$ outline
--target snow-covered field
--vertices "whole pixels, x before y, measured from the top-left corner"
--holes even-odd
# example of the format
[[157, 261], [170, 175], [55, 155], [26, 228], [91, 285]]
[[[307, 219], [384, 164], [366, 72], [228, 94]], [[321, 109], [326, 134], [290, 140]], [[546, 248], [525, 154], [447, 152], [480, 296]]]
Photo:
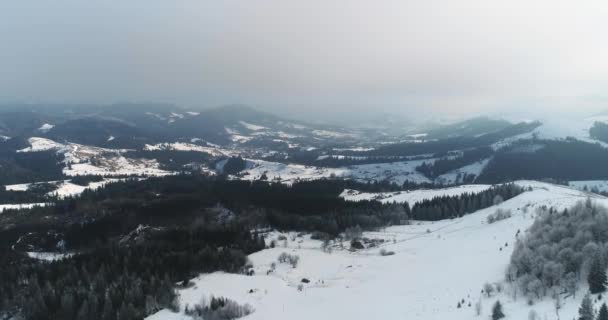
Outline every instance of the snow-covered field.
[[147, 144], [144, 146], [144, 150], [151, 151], [165, 150], [182, 151], [191, 151], [205, 153], [209, 154], [213, 156], [228, 156], [232, 155], [232, 152], [219, 148], [215, 146], [203, 146], [194, 144], [186, 143], [182, 143], [177, 142], [173, 143], [163, 143], [152, 145]]
[[68, 180], [62, 182], [58, 185], [57, 189], [49, 193], [58, 197], [59, 198], [71, 197], [76, 196], [82, 194], [86, 190], [96, 190], [105, 186], [106, 184], [119, 181], [121, 179], [105, 179], [98, 182], [90, 182], [87, 186], [83, 186], [72, 183]]
[[533, 131], [508, 138], [492, 145], [492, 147], [496, 150], [506, 146], [516, 141], [530, 139], [534, 137], [541, 139], [563, 139], [567, 137], [571, 137], [583, 141], [593, 143], [598, 143], [604, 147], [608, 147], [608, 144], [591, 138], [589, 132], [589, 130], [595, 122], [601, 122], [608, 123], [608, 116], [594, 116], [582, 118], [578, 117], [565, 117], [551, 116], [541, 120], [542, 124]]
[[36, 207], [40, 207], [49, 205], [46, 203], [31, 203], [29, 204], [0, 204], [0, 213], [4, 212], [5, 210], [9, 210], [20, 209], [18, 210], [25, 209], [30, 209]]
[[356, 190], [345, 190], [340, 196], [349, 201], [374, 200], [380, 201], [384, 203], [402, 203], [406, 202], [412, 206], [417, 203], [426, 200], [432, 199], [436, 197], [447, 196], [459, 196], [466, 193], [475, 194], [489, 189], [492, 185], [463, 185], [455, 187], [442, 189], [403, 191], [376, 193], [360, 192]]
[[[308, 320], [313, 319], [439, 319], [488, 319], [494, 302], [498, 299], [503, 303], [506, 319], [528, 319], [529, 310], [535, 310], [542, 319], [556, 319], [553, 301], [548, 299], [529, 306], [524, 298], [513, 299], [507, 286], [503, 292], [487, 297], [481, 295], [482, 284], [501, 282], [513, 248], [516, 233], [529, 227], [534, 220], [536, 207], [551, 206], [562, 209], [590, 196], [598, 203], [608, 205], [608, 199], [566, 187], [530, 181], [519, 181], [519, 185], [533, 189], [503, 203], [457, 219], [390, 227], [382, 231], [365, 233], [365, 237], [386, 239], [381, 248], [395, 252], [394, 256], [380, 256], [378, 248], [352, 252], [335, 247], [332, 254], [320, 250], [321, 242], [312, 240], [308, 236], [288, 238], [285, 249], [281, 240], [276, 248], [263, 250], [250, 256], [256, 272], [254, 276], [221, 273], [204, 274], [194, 279], [195, 286], [179, 291], [181, 308], [198, 303], [204, 297], [223, 296], [253, 307], [256, 311], [244, 319], [250, 320], [261, 319], [267, 320], [280, 319]], [[560, 319], [574, 319], [582, 297], [582, 293], [575, 298], [566, 298], [559, 313]], [[295, 269], [283, 264], [278, 264], [276, 271], [267, 275], [267, 271], [282, 252], [300, 255], [300, 263]], [[513, 211], [513, 217], [488, 225], [486, 218], [499, 207]], [[184, 315], [164, 310], [147, 319], [189, 319]], [[476, 316], [474, 305], [480, 300], [482, 305], [482, 316]], [[277, 237], [277, 232], [269, 234], [268, 241]], [[465, 300], [462, 308], [457, 308], [457, 302]], [[303, 278], [310, 280], [308, 284], [302, 283]], [[297, 290], [301, 283], [303, 290]]]
[[4, 187], [6, 191], [26, 191], [33, 185], [43, 183], [47, 183], [51, 184], [56, 185], [56, 189], [50, 192], [49, 195], [56, 196], [60, 198], [64, 198], [70, 196], [75, 196], [79, 195], [86, 190], [95, 190], [100, 188], [104, 186], [109, 183], [114, 182], [120, 181], [120, 179], [114, 179], [108, 178], [101, 181], [95, 182], [91, 182], [86, 186], [78, 185], [70, 182], [70, 180], [54, 181], [31, 183], [9, 185], [5, 185]]
[[74, 254], [70, 253], [46, 252], [26, 252], [26, 253], [30, 258], [49, 262], [71, 257]]
[[160, 176], [172, 174], [171, 172], [160, 169], [160, 165], [156, 160], [146, 159], [134, 159], [125, 157], [123, 154], [131, 150], [119, 149], [109, 149], [83, 145], [72, 143], [62, 144], [49, 139], [37, 137], [33, 137], [28, 139], [30, 146], [16, 152], [36, 152], [54, 150], [64, 155], [64, 166], [63, 173], [68, 176], [87, 175], [115, 176], [132, 175], [155, 176]]
[[297, 180], [312, 180], [332, 177], [339, 177], [361, 181], [386, 181], [402, 184], [406, 181], [421, 183], [422, 182], [431, 182], [428, 178], [414, 169], [424, 162], [434, 161], [427, 159], [425, 160], [416, 160], [386, 163], [355, 165], [345, 167], [331, 168], [278, 163], [259, 160], [248, 160], [249, 165], [247, 169], [243, 171], [243, 178], [250, 180], [257, 180], [265, 174], [268, 180], [279, 180], [285, 183], [291, 183]]

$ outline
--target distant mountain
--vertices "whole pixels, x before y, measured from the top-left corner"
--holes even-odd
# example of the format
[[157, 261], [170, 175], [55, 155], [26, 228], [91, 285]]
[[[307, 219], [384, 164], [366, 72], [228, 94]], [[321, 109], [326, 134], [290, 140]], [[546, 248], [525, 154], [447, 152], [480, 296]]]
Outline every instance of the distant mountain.
[[429, 129], [425, 132], [425, 139], [446, 139], [460, 137], [464, 137], [468, 138], [475, 137], [490, 133], [497, 132], [514, 124], [510, 122], [502, 119], [494, 119], [487, 117], [478, 117], [469, 119], [450, 124], [437, 126]]

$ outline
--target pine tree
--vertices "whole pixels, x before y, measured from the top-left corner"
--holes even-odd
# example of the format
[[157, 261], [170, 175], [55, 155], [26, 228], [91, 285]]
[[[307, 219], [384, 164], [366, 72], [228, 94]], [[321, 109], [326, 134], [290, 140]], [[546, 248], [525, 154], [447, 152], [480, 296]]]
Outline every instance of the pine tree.
[[591, 293], [594, 294], [600, 293], [605, 291], [606, 289], [607, 278], [605, 269], [599, 257], [595, 257], [593, 261], [589, 271], [588, 280], [589, 288]]
[[591, 298], [589, 294], [587, 294], [583, 299], [581, 305], [579, 309], [579, 316], [578, 320], [594, 320], [594, 312], [592, 303]]
[[77, 319], [87, 319], [89, 316], [90, 309], [89, 308], [89, 304], [88, 300], [85, 299], [82, 304], [77, 314]]
[[102, 313], [101, 319], [104, 320], [111, 320], [116, 319], [115, 312], [113, 311], [113, 307], [111, 299], [108, 297], [106, 297]]
[[604, 302], [600, 308], [597, 318], [597, 320], [608, 320], [608, 308]]
[[498, 320], [504, 318], [505, 316], [502, 310], [502, 306], [499, 300], [497, 300], [493, 307], [492, 312], [492, 320]]

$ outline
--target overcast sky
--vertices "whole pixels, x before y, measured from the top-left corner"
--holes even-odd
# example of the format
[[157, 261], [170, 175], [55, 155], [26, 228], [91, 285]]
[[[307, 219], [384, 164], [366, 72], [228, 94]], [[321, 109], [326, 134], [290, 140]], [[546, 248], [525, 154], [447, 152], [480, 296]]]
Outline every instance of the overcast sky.
[[0, 1], [0, 101], [91, 103], [111, 103], [117, 101], [146, 101], [167, 102], [198, 108], [240, 103], [283, 114], [339, 114], [345, 111], [414, 114], [440, 113], [457, 115], [532, 110], [538, 112], [580, 110], [591, 112], [608, 109], [608, 1], [512, 0], [395, 0], [248, 0], [236, 1], [226, 0], [160, 1], [156, 0], [90, 1], [45, 0], [41, 1]]

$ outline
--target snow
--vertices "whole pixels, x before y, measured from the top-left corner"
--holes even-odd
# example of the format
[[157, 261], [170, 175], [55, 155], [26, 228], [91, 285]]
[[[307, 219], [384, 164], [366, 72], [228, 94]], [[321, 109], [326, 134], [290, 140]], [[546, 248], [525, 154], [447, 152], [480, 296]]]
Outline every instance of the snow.
[[262, 126], [249, 123], [248, 123], [244, 121], [239, 121], [240, 124], [244, 127], [250, 130], [255, 131], [264, 130], [269, 128]]
[[[480, 175], [490, 161], [490, 158], [488, 158], [460, 168], [447, 173], [440, 176], [435, 179], [435, 183], [448, 184], [461, 183], [465, 175], [473, 175], [476, 177]], [[458, 178], [460, 174], [460, 179]]]
[[109, 136], [107, 140], [107, 142], [109, 142], [115, 140], [115, 137], [113, 136]]
[[239, 132], [233, 129], [226, 127], [224, 127], [225, 131], [229, 134], [232, 135], [236, 135], [240, 134]]
[[45, 133], [49, 131], [55, 127], [55, 126], [51, 124], [46, 123], [44, 124], [40, 127], [39, 126], [38, 130]]
[[417, 134], [411, 134], [406, 136], [409, 137], [416, 139], [423, 138], [424, 138], [428, 136], [428, 134], [426, 133], [421, 133]]
[[175, 142], [176, 143], [162, 143], [154, 145], [147, 144], [144, 146], [144, 150], [151, 151], [163, 150], [184, 151], [191, 151], [205, 153], [209, 154], [213, 156], [231, 156], [232, 152], [215, 147], [200, 146], [195, 144]]
[[160, 169], [157, 160], [141, 159], [130, 159], [123, 156], [117, 156], [115, 157], [109, 157], [101, 159], [101, 165], [94, 165], [90, 163], [79, 163], [73, 164], [69, 167], [64, 168], [63, 173], [67, 176], [89, 175], [108, 176], [129, 176], [133, 175], [140, 176], [163, 176], [175, 174], [172, 172]]
[[68, 253], [48, 252], [26, 252], [27, 255], [31, 258], [39, 260], [51, 262], [52, 261], [60, 260], [60, 259], [72, 257], [73, 255], [72, 253]]
[[583, 141], [593, 143], [597, 143], [608, 148], [608, 144], [591, 138], [589, 134], [589, 130], [595, 122], [601, 122], [608, 123], [608, 116], [594, 116], [582, 118], [574, 116], [550, 116], [541, 120], [541, 125], [531, 132], [525, 133], [507, 138], [492, 145], [495, 150], [497, 150], [519, 140], [524, 140], [531, 139], [535, 136], [540, 139], [546, 139], [550, 140], [559, 139], [570, 137]]
[[192, 116], [196, 116], [200, 115], [200, 112], [197, 112], [190, 111], [186, 112], [188, 115]]
[[146, 320], [191, 320], [192, 318], [188, 316], [182, 314], [174, 313], [166, 309], [165, 309], [158, 312], [153, 315], [147, 317]]
[[36, 207], [41, 207], [49, 205], [46, 203], [30, 203], [28, 204], [0, 204], [0, 213], [5, 212], [3, 211], [8, 210], [19, 209], [17, 210], [26, 209], [30, 209]]
[[67, 180], [62, 182], [58, 185], [57, 189], [49, 193], [50, 195], [54, 195], [60, 198], [71, 197], [76, 196], [82, 194], [86, 190], [96, 190], [105, 186], [106, 184], [119, 181], [121, 179], [106, 179], [96, 182], [90, 182], [87, 186], [83, 186], [71, 183]]
[[234, 134], [230, 136], [230, 139], [234, 142], [244, 143], [249, 141], [253, 139], [253, 137], [240, 135], [239, 135]]
[[569, 182], [569, 186], [573, 187], [579, 190], [595, 191], [602, 192], [608, 192], [608, 180], [583, 180], [579, 181], [571, 181]]
[[324, 130], [319, 129], [311, 131], [314, 135], [326, 138], [343, 138], [350, 137], [354, 136], [352, 134], [336, 132], [337, 131]]
[[85, 175], [119, 176], [130, 175], [159, 176], [173, 174], [172, 172], [166, 171], [159, 168], [160, 166], [156, 160], [152, 159], [135, 159], [127, 158], [122, 154], [131, 150], [126, 149], [111, 149], [82, 145], [74, 143], [61, 144], [49, 139], [38, 137], [32, 137], [28, 139], [30, 146], [16, 152], [34, 152], [54, 150], [64, 155], [64, 166], [63, 173], [68, 176]]
[[6, 185], [4, 186], [6, 191], [27, 191], [29, 187], [32, 184], [28, 183], [24, 183], [26, 184], [20, 184]]
[[54, 150], [62, 150], [67, 146], [49, 139], [38, 137], [32, 137], [27, 140], [30, 146], [20, 150], [17, 150], [17, 152], [36, 152]]
[[[514, 246], [516, 233], [529, 227], [535, 219], [534, 208], [544, 205], [566, 208], [585, 198], [590, 194], [567, 187], [531, 181], [518, 181], [519, 185], [533, 187], [533, 191], [526, 192], [499, 205], [456, 219], [390, 227], [380, 231], [364, 233], [366, 237], [386, 240], [382, 248], [396, 253], [392, 256], [379, 256], [379, 247], [353, 252], [335, 247], [332, 254], [320, 250], [321, 243], [306, 236], [287, 241], [287, 247], [283, 249], [281, 241], [277, 247], [260, 251], [249, 256], [255, 270], [255, 276], [249, 276], [219, 272], [201, 275], [193, 279], [194, 287], [179, 290], [181, 308], [198, 303], [202, 297], [223, 296], [244, 304], [250, 304], [255, 310], [246, 320], [267, 320], [284, 319], [299, 320], [322, 319], [400, 319], [443, 320], [488, 319], [495, 300], [500, 299], [508, 319], [527, 319], [530, 310], [535, 310], [542, 319], [556, 319], [553, 300], [547, 299], [529, 306], [525, 298], [514, 300], [508, 292], [494, 294], [489, 298], [482, 296], [480, 291], [484, 283], [501, 283]], [[267, 275], [266, 271], [282, 251], [301, 256], [297, 269], [279, 263], [276, 271]], [[563, 319], [575, 318], [582, 294], [566, 299], [559, 315]], [[513, 211], [513, 217], [491, 224], [486, 223], [487, 216], [499, 208]], [[182, 314], [175, 314], [165, 310], [147, 319], [188, 319]], [[482, 316], [475, 316], [474, 305], [479, 299], [482, 303]], [[311, 280], [300, 293], [297, 288], [303, 277]], [[608, 198], [591, 195], [597, 203], [608, 204]], [[466, 303], [459, 310], [455, 305], [463, 298]], [[277, 234], [271, 233], [267, 242]]]
[[459, 196], [467, 193], [474, 194], [479, 193], [491, 188], [491, 185], [465, 185], [455, 187], [440, 189], [428, 189], [408, 191], [402, 191], [379, 193], [371, 193], [361, 192], [354, 190], [347, 189], [339, 196], [348, 201], [375, 200], [385, 203], [402, 203], [406, 202], [411, 206], [419, 202], [432, 199], [436, 197], [449, 196]]
[[47, 194], [51, 196], [56, 196], [60, 198], [64, 198], [70, 196], [75, 196], [79, 195], [86, 190], [96, 190], [104, 186], [108, 183], [120, 181], [120, 179], [106, 179], [96, 182], [90, 182], [87, 186], [83, 186], [71, 183], [70, 180], [41, 182], [21, 184], [8, 185], [4, 186], [6, 191], [27, 191], [30, 187], [32, 185], [43, 183], [55, 184], [57, 188]]
[[242, 179], [251, 180], [258, 180], [264, 173], [269, 180], [279, 180], [285, 183], [291, 183], [297, 180], [313, 180], [334, 177], [339, 177], [361, 181], [386, 181], [402, 184], [406, 181], [417, 182], [430, 182], [430, 180], [414, 169], [425, 161], [429, 162], [434, 160], [425, 159], [427, 160], [417, 160], [386, 163], [356, 165], [344, 167], [332, 168], [299, 165], [297, 164], [288, 164], [258, 160], [248, 160], [248, 168], [243, 171]]
[[333, 151], [343, 152], [344, 151], [363, 152], [375, 150], [375, 148], [369, 147], [355, 147], [353, 148], [333, 148]]

